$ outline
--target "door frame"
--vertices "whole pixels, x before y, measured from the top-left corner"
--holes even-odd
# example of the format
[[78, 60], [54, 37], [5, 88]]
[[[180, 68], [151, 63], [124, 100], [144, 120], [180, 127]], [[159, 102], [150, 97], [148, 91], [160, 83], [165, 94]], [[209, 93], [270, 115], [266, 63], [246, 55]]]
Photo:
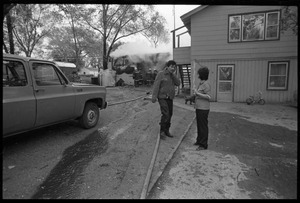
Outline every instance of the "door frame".
[[216, 66], [217, 71], [215, 72], [217, 72], [216, 77], [217, 77], [216, 80], [216, 100], [218, 103], [219, 85], [219, 68], [223, 66], [227, 66], [232, 67], [232, 73], [231, 82], [232, 86], [231, 91], [232, 96], [231, 97], [231, 101], [227, 101], [230, 102], [234, 102], [234, 89], [235, 73], [235, 64], [217, 64], [217, 68]]

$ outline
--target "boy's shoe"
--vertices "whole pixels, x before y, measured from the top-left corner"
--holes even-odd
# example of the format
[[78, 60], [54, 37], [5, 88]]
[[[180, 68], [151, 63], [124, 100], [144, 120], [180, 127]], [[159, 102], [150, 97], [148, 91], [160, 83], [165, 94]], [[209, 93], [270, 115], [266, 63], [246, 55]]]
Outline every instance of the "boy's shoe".
[[199, 143], [195, 142], [194, 144], [195, 146], [200, 145]]

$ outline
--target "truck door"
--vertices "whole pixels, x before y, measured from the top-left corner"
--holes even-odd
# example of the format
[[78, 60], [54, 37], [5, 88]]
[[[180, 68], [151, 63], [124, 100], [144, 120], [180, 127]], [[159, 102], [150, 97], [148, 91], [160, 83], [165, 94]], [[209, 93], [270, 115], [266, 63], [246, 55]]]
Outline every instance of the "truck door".
[[36, 102], [32, 86], [32, 81], [29, 72], [25, 70], [25, 64], [23, 61], [15, 59], [3, 59], [3, 123], [3, 136], [10, 134], [15, 132], [22, 131], [32, 128], [34, 125], [36, 117]]
[[31, 61], [30, 66], [32, 70], [34, 81], [34, 91], [37, 101], [37, 117], [35, 126], [47, 125], [49, 124], [58, 122], [74, 118], [75, 98], [74, 90], [72, 85], [67, 84], [66, 85], [67, 81], [57, 67], [50, 63], [42, 62], [37, 62]]

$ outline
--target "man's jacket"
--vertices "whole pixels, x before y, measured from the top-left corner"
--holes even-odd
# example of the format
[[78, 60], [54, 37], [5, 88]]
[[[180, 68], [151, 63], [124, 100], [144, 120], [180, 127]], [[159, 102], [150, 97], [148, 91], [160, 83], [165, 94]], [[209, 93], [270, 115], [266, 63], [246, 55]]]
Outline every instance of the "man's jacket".
[[165, 70], [159, 72], [156, 77], [155, 80], [153, 87], [152, 98], [165, 99], [169, 98], [170, 99], [174, 99], [175, 95], [175, 85], [178, 86], [180, 85], [180, 81], [176, 76], [165, 69]]

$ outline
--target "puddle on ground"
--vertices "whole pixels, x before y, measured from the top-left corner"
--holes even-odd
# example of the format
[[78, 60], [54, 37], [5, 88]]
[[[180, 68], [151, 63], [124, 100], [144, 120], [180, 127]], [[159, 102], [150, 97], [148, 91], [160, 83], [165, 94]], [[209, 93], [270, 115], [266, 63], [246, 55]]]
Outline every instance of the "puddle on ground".
[[62, 158], [57, 165], [53, 168], [48, 176], [42, 184], [38, 188], [36, 193], [31, 197], [34, 199], [69, 199], [76, 198], [76, 195], [79, 194], [80, 186], [82, 182], [83, 174], [84, 170], [93, 159], [96, 156], [103, 153], [107, 150], [108, 143], [107, 136], [107, 132], [99, 130], [94, 132], [86, 137], [86, 138], [71, 146], [64, 151]]

